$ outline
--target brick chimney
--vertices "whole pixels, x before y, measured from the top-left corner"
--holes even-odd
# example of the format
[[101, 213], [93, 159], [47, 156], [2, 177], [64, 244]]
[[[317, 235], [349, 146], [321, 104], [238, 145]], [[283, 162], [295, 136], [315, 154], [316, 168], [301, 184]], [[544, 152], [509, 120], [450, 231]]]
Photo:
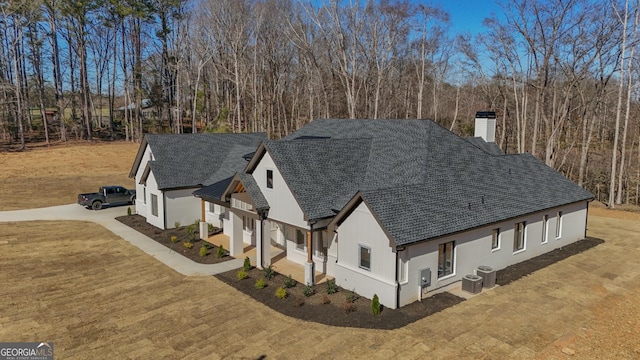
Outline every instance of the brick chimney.
[[478, 111], [475, 116], [474, 137], [480, 137], [486, 142], [495, 142], [496, 124], [496, 116], [495, 112], [491, 111]]

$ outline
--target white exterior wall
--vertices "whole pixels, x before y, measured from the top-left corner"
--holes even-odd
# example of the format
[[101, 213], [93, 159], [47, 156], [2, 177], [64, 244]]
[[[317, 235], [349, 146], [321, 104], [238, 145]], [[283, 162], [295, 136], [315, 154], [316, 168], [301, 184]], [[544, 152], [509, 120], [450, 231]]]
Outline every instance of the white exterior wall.
[[[135, 176], [136, 190], [136, 213], [146, 218], [147, 222], [161, 229], [169, 228], [173, 228], [176, 221], [180, 222], [183, 225], [192, 224], [196, 219], [200, 219], [201, 215], [201, 208], [200, 199], [195, 198], [192, 194], [197, 188], [178, 190], [173, 190], [164, 192], [159, 190], [153, 172], [150, 172], [145, 185], [139, 183], [141, 179], [148, 162], [153, 158], [150, 147], [147, 145], [138, 168]], [[158, 202], [158, 216], [152, 215], [151, 196], [152, 194], [157, 196]], [[146, 187], [146, 205], [144, 197]]]
[[[157, 189], [157, 183], [154, 176], [152, 172], [151, 172], [148, 177], [146, 182], [147, 186], [147, 201], [146, 214], [139, 214], [145, 216], [148, 223], [153, 225], [161, 229], [165, 229], [164, 216], [164, 211], [165, 207], [164, 204], [165, 200], [164, 197], [163, 192]], [[154, 216], [152, 213], [152, 205], [151, 196], [152, 194], [157, 196], [158, 202], [157, 207], [158, 205], [158, 215]]]
[[[260, 161], [256, 166], [252, 174], [263, 194], [270, 206], [268, 219], [273, 222], [278, 223], [281, 228], [285, 227], [284, 238], [286, 239], [287, 259], [302, 265], [306, 263], [307, 259], [307, 251], [306, 242], [303, 251], [296, 249], [295, 234], [295, 228], [302, 230], [306, 234], [310, 229], [302, 211], [295, 198], [285, 182], [269, 153], [267, 151]], [[327, 260], [314, 249], [312, 259], [315, 264], [315, 270], [321, 272], [328, 273], [327, 266]], [[267, 180], [266, 175], [267, 170], [273, 170], [273, 188], [269, 189], [266, 185]], [[327, 239], [325, 243], [330, 241], [329, 233], [325, 231], [323, 237]], [[316, 232], [314, 239], [314, 244], [321, 240]]]
[[[205, 202], [205, 221], [209, 223], [218, 228], [223, 228], [223, 220], [221, 220], [224, 216], [226, 208], [222, 206], [217, 204], [213, 204], [209, 202]], [[210, 207], [212, 204], [214, 208], [212, 213], [210, 210]]]
[[[400, 307], [418, 300], [420, 295], [419, 284], [419, 276], [421, 269], [431, 268], [431, 284], [426, 291], [431, 291], [460, 280], [465, 274], [474, 274], [477, 267], [483, 265], [490, 266], [495, 270], [499, 270], [511, 265], [521, 262], [584, 238], [585, 232], [587, 212], [587, 201], [541, 212], [462, 233], [408, 246], [406, 250], [408, 260], [407, 269], [408, 273], [407, 280], [400, 283]], [[437, 279], [438, 259], [438, 245], [455, 240], [454, 261], [454, 274]], [[526, 221], [525, 234], [525, 250], [514, 252], [513, 247], [515, 223]], [[556, 240], [555, 233], [556, 217], [557, 211], [562, 211], [562, 230], [561, 237]], [[491, 249], [492, 233], [495, 228], [500, 228], [500, 245], [498, 249]], [[549, 216], [547, 228], [548, 238], [547, 243], [542, 243], [542, 219], [545, 214]]]
[[192, 193], [198, 188], [189, 188], [191, 189], [169, 190], [164, 192], [164, 200], [166, 203], [164, 207], [166, 220], [166, 228], [174, 228], [175, 222], [180, 222], [182, 226], [192, 224], [197, 220], [200, 220], [201, 216], [201, 199], [194, 197]]
[[[307, 223], [304, 219], [304, 215], [301, 209], [275, 165], [270, 155], [266, 152], [256, 167], [252, 174], [267, 201], [270, 206], [269, 214], [269, 218], [275, 221], [284, 223], [307, 229], [309, 228]], [[266, 170], [273, 170], [273, 190], [266, 187]]]
[[[143, 174], [148, 162], [152, 156], [151, 148], [147, 145], [138, 168], [135, 175], [136, 200], [135, 205], [136, 210], [136, 214], [140, 215], [147, 218], [151, 211], [146, 208], [149, 207], [150, 209], [150, 199], [148, 185], [148, 181], [146, 186], [140, 183]], [[144, 192], [144, 188], [147, 187], [146, 203], [145, 205]]]
[[[361, 203], [338, 228], [337, 243], [337, 262], [335, 266], [335, 274], [328, 274], [334, 276], [338, 285], [346, 289], [353, 290], [364, 297], [371, 298], [377, 293], [382, 305], [391, 308], [396, 308], [396, 293], [395, 272], [396, 256], [394, 248], [388, 238], [371, 213], [366, 204]], [[371, 261], [370, 270], [359, 268], [359, 258], [360, 244], [371, 249]]]

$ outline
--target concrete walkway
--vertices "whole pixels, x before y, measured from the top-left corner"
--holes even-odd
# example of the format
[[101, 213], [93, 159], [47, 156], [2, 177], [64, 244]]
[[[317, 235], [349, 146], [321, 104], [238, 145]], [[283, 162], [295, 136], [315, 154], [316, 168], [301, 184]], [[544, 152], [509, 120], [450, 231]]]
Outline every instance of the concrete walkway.
[[77, 204], [71, 204], [44, 208], [0, 212], [0, 222], [36, 221], [41, 220], [57, 220], [88, 221], [100, 224], [115, 234], [183, 275], [192, 276], [208, 276], [239, 268], [243, 265], [243, 260], [237, 259], [215, 264], [199, 264], [171, 250], [148, 237], [115, 220], [115, 217], [127, 214], [126, 206], [107, 208], [97, 211], [89, 210]]

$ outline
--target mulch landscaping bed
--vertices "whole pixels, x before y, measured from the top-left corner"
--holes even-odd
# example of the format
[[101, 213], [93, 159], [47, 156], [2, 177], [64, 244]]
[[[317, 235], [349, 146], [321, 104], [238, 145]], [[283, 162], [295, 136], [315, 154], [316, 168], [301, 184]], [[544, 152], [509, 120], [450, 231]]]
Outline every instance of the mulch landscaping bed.
[[[328, 295], [326, 282], [315, 286], [313, 295], [305, 296], [304, 292], [305, 286], [296, 282], [295, 286], [287, 289], [287, 297], [281, 300], [274, 295], [279, 287], [284, 287], [286, 276], [278, 273], [271, 279], [265, 280], [264, 271], [254, 268], [247, 272], [248, 278], [237, 280], [238, 269], [216, 275], [217, 278], [258, 301], [283, 314], [291, 317], [333, 326], [379, 329], [394, 329], [402, 327], [464, 301], [461, 297], [445, 292], [428, 297], [421, 302], [415, 302], [399, 309], [382, 308], [380, 315], [373, 315], [371, 311], [371, 300], [360, 297], [348, 290], [337, 287], [337, 292]], [[198, 263], [209, 264], [217, 263], [233, 259], [225, 250], [225, 256], [220, 259], [217, 255], [217, 247], [211, 244], [205, 257], [199, 256], [200, 248], [205, 242], [198, 239], [198, 229], [195, 230], [196, 238], [190, 250], [182, 244], [190, 239], [186, 226], [176, 229], [161, 230], [147, 223], [144, 217], [137, 215], [116, 217], [117, 220]], [[602, 239], [590, 237], [498, 271], [496, 275], [496, 284], [503, 286], [545, 267], [603, 243]], [[257, 279], [263, 279], [266, 286], [261, 289], [255, 287]], [[175, 244], [170, 241], [172, 236], [177, 236], [178, 240]]]
[[[184, 243], [189, 241], [190, 237], [187, 230], [188, 226], [182, 226], [177, 229], [172, 229], [162, 230], [152, 225], [147, 223], [145, 218], [139, 215], [124, 215], [115, 219], [172, 250], [198, 263], [207, 264], [215, 264], [233, 259], [225, 249], [223, 257], [218, 257], [218, 247], [214, 245], [199, 239], [199, 228], [195, 228], [195, 240], [190, 241], [193, 245], [190, 249], [184, 246]], [[209, 246], [205, 257], [200, 256], [200, 250], [203, 245]], [[177, 242], [173, 243], [171, 240], [172, 235], [177, 237]], [[221, 232], [221, 229], [215, 228], [214, 233], [209, 235]]]
[[238, 269], [216, 275], [217, 278], [260, 302], [285, 315], [300, 319], [334, 326], [381, 329], [394, 329], [399, 328], [459, 303], [465, 300], [449, 293], [441, 293], [398, 309], [382, 308], [380, 315], [373, 315], [371, 311], [371, 300], [360, 297], [350, 291], [337, 287], [337, 293], [327, 294], [327, 283], [315, 285], [315, 294], [308, 297], [304, 295], [304, 285], [296, 282], [295, 287], [287, 288], [287, 297], [283, 299], [277, 298], [275, 294], [278, 287], [284, 287], [286, 276], [278, 274], [270, 280], [264, 280], [267, 286], [261, 289], [255, 288], [256, 280], [264, 278], [264, 271], [254, 268], [249, 271], [247, 279], [237, 280]]
[[[257, 279], [264, 279], [264, 271], [253, 268], [248, 273], [248, 278], [241, 280], [237, 278], [238, 269], [216, 275], [219, 279], [260, 302], [285, 315], [304, 320], [335, 326], [381, 329], [394, 329], [402, 327], [464, 301], [464, 299], [446, 292], [440, 293], [398, 309], [383, 308], [379, 315], [373, 315], [371, 311], [371, 300], [359, 297], [349, 305], [345, 305], [354, 294], [350, 291], [338, 287], [338, 293], [327, 294], [325, 283], [315, 286], [315, 294], [309, 297], [304, 296], [304, 285], [297, 283], [295, 287], [287, 289], [288, 295], [285, 299], [280, 299], [275, 296], [276, 288], [284, 286], [285, 276], [280, 274], [269, 280], [265, 280], [267, 287], [258, 290], [255, 285]], [[549, 265], [587, 250], [604, 242], [604, 240], [590, 237], [498, 271], [496, 275], [496, 284], [506, 285]]]
[[588, 237], [584, 239], [533, 258], [520, 263], [509, 266], [496, 272], [496, 284], [501, 285], [506, 285], [538, 270], [576, 254], [583, 252], [605, 242], [601, 239]]

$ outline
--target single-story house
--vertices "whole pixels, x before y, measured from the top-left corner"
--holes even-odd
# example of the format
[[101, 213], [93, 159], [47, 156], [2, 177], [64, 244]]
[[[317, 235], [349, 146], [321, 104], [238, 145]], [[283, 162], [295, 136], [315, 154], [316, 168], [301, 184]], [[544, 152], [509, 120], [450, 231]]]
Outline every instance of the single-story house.
[[[242, 170], [247, 164], [246, 155], [254, 152], [256, 147], [267, 138], [265, 133], [227, 134], [200, 133], [202, 134], [147, 134], [141, 144], [129, 174], [129, 178], [135, 178], [137, 194], [136, 203], [136, 213], [146, 218], [147, 222], [161, 229], [173, 228], [177, 222], [184, 225], [193, 223], [197, 220], [208, 221], [217, 226], [221, 226], [220, 218], [224, 216], [224, 208], [211, 204], [202, 204], [200, 200], [193, 196], [194, 191], [204, 186], [216, 184], [226, 187], [225, 182], [229, 182], [235, 173]], [[206, 219], [201, 219], [203, 205], [206, 209]]]
[[316, 270], [336, 279], [336, 284], [370, 298], [376, 293], [384, 307], [395, 308], [414, 302], [434, 291], [458, 281], [482, 265], [500, 269], [585, 238], [588, 204], [594, 196], [529, 154], [505, 154], [492, 142], [495, 135], [495, 113], [477, 113], [475, 138], [461, 138], [429, 120], [317, 120], [278, 141], [265, 141], [260, 144], [243, 171], [235, 175], [222, 191], [221, 186], [205, 187], [195, 193], [201, 198], [229, 208], [226, 218], [232, 256], [241, 254], [244, 243], [251, 242], [256, 246], [258, 266], [267, 266], [271, 263], [270, 245], [283, 247], [288, 260], [298, 263], [305, 269], [305, 282], [313, 283]]

